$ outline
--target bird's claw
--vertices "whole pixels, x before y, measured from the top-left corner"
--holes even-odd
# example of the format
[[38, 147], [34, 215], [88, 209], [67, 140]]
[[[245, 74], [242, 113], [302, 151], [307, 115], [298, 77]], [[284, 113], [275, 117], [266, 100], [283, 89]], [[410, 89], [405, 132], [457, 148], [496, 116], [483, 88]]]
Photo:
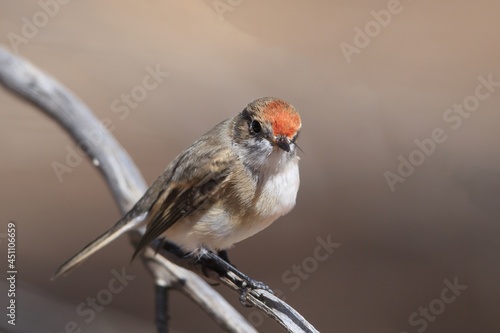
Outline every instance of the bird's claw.
[[251, 279], [250, 280], [245, 283], [247, 283], [247, 287], [254, 290], [257, 289], [265, 290], [266, 291], [272, 294], [273, 294], [273, 292], [271, 288], [265, 284], [263, 282]]
[[246, 307], [250, 307], [253, 305], [248, 304], [247, 301], [248, 294], [253, 290], [264, 290], [272, 294], [274, 294], [274, 293], [271, 288], [262, 282], [260, 281], [254, 280], [249, 278], [248, 280], [243, 282], [242, 285], [242, 289], [243, 289], [239, 299], [241, 304]]

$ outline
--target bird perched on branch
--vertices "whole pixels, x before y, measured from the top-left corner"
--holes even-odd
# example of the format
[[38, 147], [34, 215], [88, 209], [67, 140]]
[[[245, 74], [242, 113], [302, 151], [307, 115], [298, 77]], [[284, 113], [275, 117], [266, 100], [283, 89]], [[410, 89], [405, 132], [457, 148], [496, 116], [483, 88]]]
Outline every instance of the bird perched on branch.
[[281, 99], [266, 97], [251, 102], [239, 114], [216, 125], [173, 160], [130, 211], [110, 229], [79, 252], [60, 267], [55, 274], [54, 278], [71, 270], [97, 251], [130, 229], [131, 221], [143, 215], [146, 231], [135, 251], [134, 257], [157, 238], [163, 237], [177, 245], [188, 253], [196, 254], [199, 250], [219, 251], [224, 250], [264, 229], [279, 217], [290, 212], [295, 205], [299, 182], [299, 171], [296, 141], [301, 127], [301, 119], [294, 107]]

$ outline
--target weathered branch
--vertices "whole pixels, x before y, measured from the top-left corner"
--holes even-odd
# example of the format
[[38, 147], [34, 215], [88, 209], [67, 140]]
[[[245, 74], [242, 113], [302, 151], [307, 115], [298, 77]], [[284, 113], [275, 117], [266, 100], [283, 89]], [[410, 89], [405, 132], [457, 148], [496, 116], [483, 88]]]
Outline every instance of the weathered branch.
[[[130, 157], [110, 133], [94, 116], [86, 105], [61, 84], [29, 63], [17, 57], [0, 47], [0, 82], [12, 92], [39, 108], [60, 124], [79, 145], [83, 147], [94, 164], [102, 173], [122, 213], [127, 212], [140, 198], [148, 187]], [[156, 254], [151, 248], [143, 252], [143, 261], [153, 275], [158, 286], [176, 288], [195, 302], [225, 330], [229, 332], [257, 332], [254, 328], [210, 286], [202, 278], [183, 267], [199, 272], [201, 266], [188, 258], [180, 258], [165, 251]], [[289, 332], [318, 332], [299, 313], [275, 296], [263, 290], [252, 290], [247, 297], [247, 303], [261, 310], [279, 323]], [[244, 282], [240, 279], [228, 272], [219, 277], [222, 283], [239, 293], [243, 292]], [[131, 243], [135, 246], [143, 232], [143, 228], [136, 228], [129, 231]], [[137, 219], [131, 227], [137, 227], [141, 221]]]

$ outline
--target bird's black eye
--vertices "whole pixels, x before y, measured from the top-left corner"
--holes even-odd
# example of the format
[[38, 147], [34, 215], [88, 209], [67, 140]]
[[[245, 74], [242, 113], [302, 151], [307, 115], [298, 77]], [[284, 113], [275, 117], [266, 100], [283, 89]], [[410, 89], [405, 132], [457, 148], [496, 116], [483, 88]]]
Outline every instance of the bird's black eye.
[[251, 125], [250, 123], [250, 127], [252, 131], [252, 132], [257, 133], [261, 132], [262, 128], [260, 122], [256, 120], [252, 120]]

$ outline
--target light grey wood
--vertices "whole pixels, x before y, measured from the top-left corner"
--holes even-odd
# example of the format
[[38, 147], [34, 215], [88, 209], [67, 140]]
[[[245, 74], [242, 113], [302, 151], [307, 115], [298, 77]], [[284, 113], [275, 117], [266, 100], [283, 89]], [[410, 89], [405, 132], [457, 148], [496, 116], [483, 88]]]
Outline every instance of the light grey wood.
[[[20, 98], [33, 104], [52, 118], [78, 143], [86, 142], [88, 156], [104, 177], [122, 213], [126, 213], [140, 198], [147, 189], [147, 185], [131, 158], [111, 134], [95, 117], [86, 105], [70, 91], [55, 79], [44, 73], [28, 62], [14, 55], [0, 46], [0, 83]], [[142, 253], [142, 259], [158, 285], [175, 287], [197, 304], [227, 332], [258, 332], [227, 301], [199, 276], [190, 270], [200, 273], [200, 267], [189, 260], [173, 258], [163, 251], [157, 254], [151, 248]], [[294, 333], [303, 332], [312, 333], [318, 331], [290, 306], [269, 292], [262, 290], [252, 290], [247, 297], [247, 303], [254, 306], [278, 322], [286, 331]], [[223, 284], [240, 294], [242, 290], [238, 286], [243, 282], [235, 276], [219, 278]], [[136, 245], [144, 230], [140, 228], [133, 228], [129, 233], [132, 244]], [[137, 227], [141, 221], [137, 218], [132, 227]]]

